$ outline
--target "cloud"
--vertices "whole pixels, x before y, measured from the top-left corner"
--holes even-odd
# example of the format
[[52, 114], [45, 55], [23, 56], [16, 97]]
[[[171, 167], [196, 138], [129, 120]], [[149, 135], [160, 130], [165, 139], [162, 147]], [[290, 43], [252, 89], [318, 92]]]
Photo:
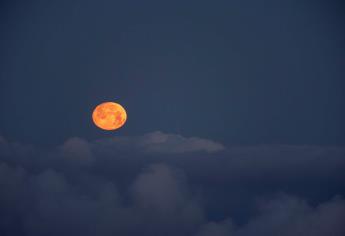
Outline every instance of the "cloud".
[[271, 235], [294, 236], [312, 235], [319, 236], [331, 235], [336, 236], [340, 236], [345, 234], [345, 228], [343, 225], [342, 220], [345, 216], [345, 200], [337, 197], [329, 201], [320, 204], [314, 207], [309, 204], [304, 200], [293, 196], [283, 195], [283, 196], [264, 202], [259, 205], [259, 214], [247, 223], [248, 224], [238, 230], [235, 235], [241, 236], [258, 235]]
[[263, 236], [273, 236], [277, 235], [286, 236], [303, 236], [307, 235], [322, 236], [332, 235], [333, 236], [341, 236], [345, 234], [345, 228], [343, 225], [343, 220], [345, 216], [345, 200], [341, 198], [336, 197], [328, 201], [315, 206], [312, 206], [303, 199], [294, 196], [282, 194], [266, 201], [261, 201], [256, 207], [257, 215], [253, 216], [246, 224], [239, 226], [234, 225], [231, 219], [226, 219], [219, 222], [209, 222], [202, 226], [196, 236], [250, 236], [254, 235]]
[[80, 138], [76, 137], [67, 140], [61, 147], [61, 153], [64, 158], [70, 159], [73, 161], [75, 161], [86, 164], [90, 164], [93, 160], [93, 155], [90, 146], [88, 142]]
[[150, 153], [163, 153], [161, 154], [178, 153], [203, 152], [212, 153], [221, 151], [226, 148], [221, 144], [211, 140], [194, 137], [187, 138], [180, 135], [174, 134], [167, 134], [159, 131], [155, 131], [142, 136], [128, 137], [118, 137], [110, 139], [104, 140], [100, 140], [96, 143], [104, 148], [108, 148], [133, 149]]
[[[69, 139], [59, 147], [46, 149], [17, 143], [8, 142], [4, 138], [0, 139], [0, 235], [105, 235], [143, 235], [216, 236], [279, 235], [286, 236], [313, 235], [318, 236], [343, 235], [345, 228], [342, 223], [345, 214], [344, 187], [345, 149], [340, 147], [294, 146], [281, 146], [224, 147], [221, 151], [208, 152], [206, 146], [192, 149], [189, 139], [178, 135], [156, 132], [134, 137], [121, 137], [92, 141], [76, 138]], [[189, 149], [184, 147], [190, 145]]]
[[[174, 173], [166, 166], [162, 164], [156, 164], [151, 166], [143, 173], [138, 177], [134, 184], [132, 191], [134, 197], [136, 201], [141, 207], [146, 208], [153, 210], [157, 209], [161, 211], [165, 214], [170, 212], [180, 207], [184, 204], [184, 194], [183, 190], [179, 184]], [[155, 190], [159, 189], [159, 191]]]
[[144, 170], [135, 180], [131, 188], [131, 193], [137, 216], [141, 216], [141, 227], [146, 230], [156, 228], [156, 234], [173, 235], [189, 235], [204, 219], [204, 214], [201, 206], [198, 201], [198, 199], [189, 192], [184, 178], [181, 173], [163, 164], [153, 164]]
[[[87, 176], [90, 183], [86, 184], [77, 178], [70, 179], [62, 173], [51, 170], [36, 174], [30, 174], [19, 168], [12, 168], [2, 163], [0, 167], [0, 188], [6, 191], [0, 202], [1, 209], [6, 209], [1, 213], [6, 215], [7, 222], [2, 221], [0, 231], [4, 229], [9, 230], [16, 225], [15, 219], [19, 216], [21, 224], [18, 226], [29, 235], [73, 235], [77, 234], [90, 235], [112, 235], [116, 234], [127, 235], [136, 235], [140, 232], [151, 232], [173, 235], [171, 232], [184, 235], [194, 230], [202, 221], [204, 216], [201, 207], [193, 197], [183, 190], [184, 183], [176, 177], [173, 170], [163, 164], [159, 164], [150, 166], [140, 174], [136, 178], [129, 188], [120, 195], [112, 182], [105, 180], [101, 180], [96, 176]], [[131, 195], [126, 205], [121, 199], [126, 195]]]
[[5, 138], [1, 136], [0, 137], [0, 153], [2, 157], [2, 158], [7, 157], [10, 155], [10, 149], [9, 144]]
[[220, 222], [210, 222], [206, 224], [201, 226], [198, 233], [197, 232], [196, 236], [229, 236], [234, 235], [234, 227], [233, 222], [229, 219], [227, 219]]

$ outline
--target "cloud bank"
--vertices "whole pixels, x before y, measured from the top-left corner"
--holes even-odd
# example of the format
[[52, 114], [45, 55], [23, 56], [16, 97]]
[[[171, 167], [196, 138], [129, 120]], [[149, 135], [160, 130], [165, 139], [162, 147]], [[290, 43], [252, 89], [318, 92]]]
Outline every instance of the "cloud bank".
[[270, 235], [297, 236], [301, 235], [329, 236], [341, 236], [345, 234], [345, 228], [341, 221], [345, 218], [344, 181], [345, 147], [283, 146], [226, 147], [214, 141], [198, 138], [186, 138], [180, 135], [153, 132], [142, 136], [109, 138], [90, 142], [80, 138], [70, 138], [59, 147], [47, 149], [9, 142], [4, 137], [0, 137], [0, 235], [7, 235], [144, 235], [229, 236]]
[[160, 131], [155, 131], [141, 136], [131, 137], [117, 137], [99, 141], [98, 144], [111, 146], [116, 147], [120, 149], [134, 149], [142, 152], [167, 154], [174, 153], [206, 152], [211, 153], [218, 152], [224, 150], [225, 148], [222, 144], [215, 142], [211, 140], [194, 137], [189, 137], [187, 138], [180, 135], [174, 134], [167, 134]]

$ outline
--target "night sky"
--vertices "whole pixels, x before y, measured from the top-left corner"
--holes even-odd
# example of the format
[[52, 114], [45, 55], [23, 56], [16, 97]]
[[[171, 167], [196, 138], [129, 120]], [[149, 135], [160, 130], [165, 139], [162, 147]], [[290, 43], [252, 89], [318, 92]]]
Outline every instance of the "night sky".
[[[217, 0], [213, 1], [93, 0], [17, 0], [0, 2], [0, 236], [118, 235], [212, 236], [345, 236], [345, 98], [345, 6], [341, 1], [313, 0]], [[118, 102], [126, 108], [129, 119], [121, 129], [114, 131], [102, 131], [94, 125], [91, 118], [94, 107], [104, 101]]]

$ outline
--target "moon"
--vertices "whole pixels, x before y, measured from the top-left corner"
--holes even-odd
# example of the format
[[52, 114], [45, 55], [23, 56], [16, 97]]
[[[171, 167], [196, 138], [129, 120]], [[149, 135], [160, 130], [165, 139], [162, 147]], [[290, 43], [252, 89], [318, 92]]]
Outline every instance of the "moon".
[[127, 114], [125, 109], [120, 104], [113, 102], [104, 102], [95, 107], [94, 112], [93, 110], [92, 118], [95, 125], [101, 129], [106, 130], [115, 130], [121, 128], [125, 123], [127, 119]]

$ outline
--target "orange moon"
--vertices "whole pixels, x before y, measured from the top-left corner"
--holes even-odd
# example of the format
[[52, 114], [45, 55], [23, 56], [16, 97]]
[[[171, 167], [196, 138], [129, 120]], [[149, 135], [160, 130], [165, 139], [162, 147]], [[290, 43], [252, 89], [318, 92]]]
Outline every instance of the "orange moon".
[[112, 102], [106, 102], [99, 104], [94, 110], [92, 116], [93, 121], [96, 126], [104, 130], [114, 130], [118, 129], [124, 125], [127, 119], [127, 115], [126, 111], [120, 104]]

